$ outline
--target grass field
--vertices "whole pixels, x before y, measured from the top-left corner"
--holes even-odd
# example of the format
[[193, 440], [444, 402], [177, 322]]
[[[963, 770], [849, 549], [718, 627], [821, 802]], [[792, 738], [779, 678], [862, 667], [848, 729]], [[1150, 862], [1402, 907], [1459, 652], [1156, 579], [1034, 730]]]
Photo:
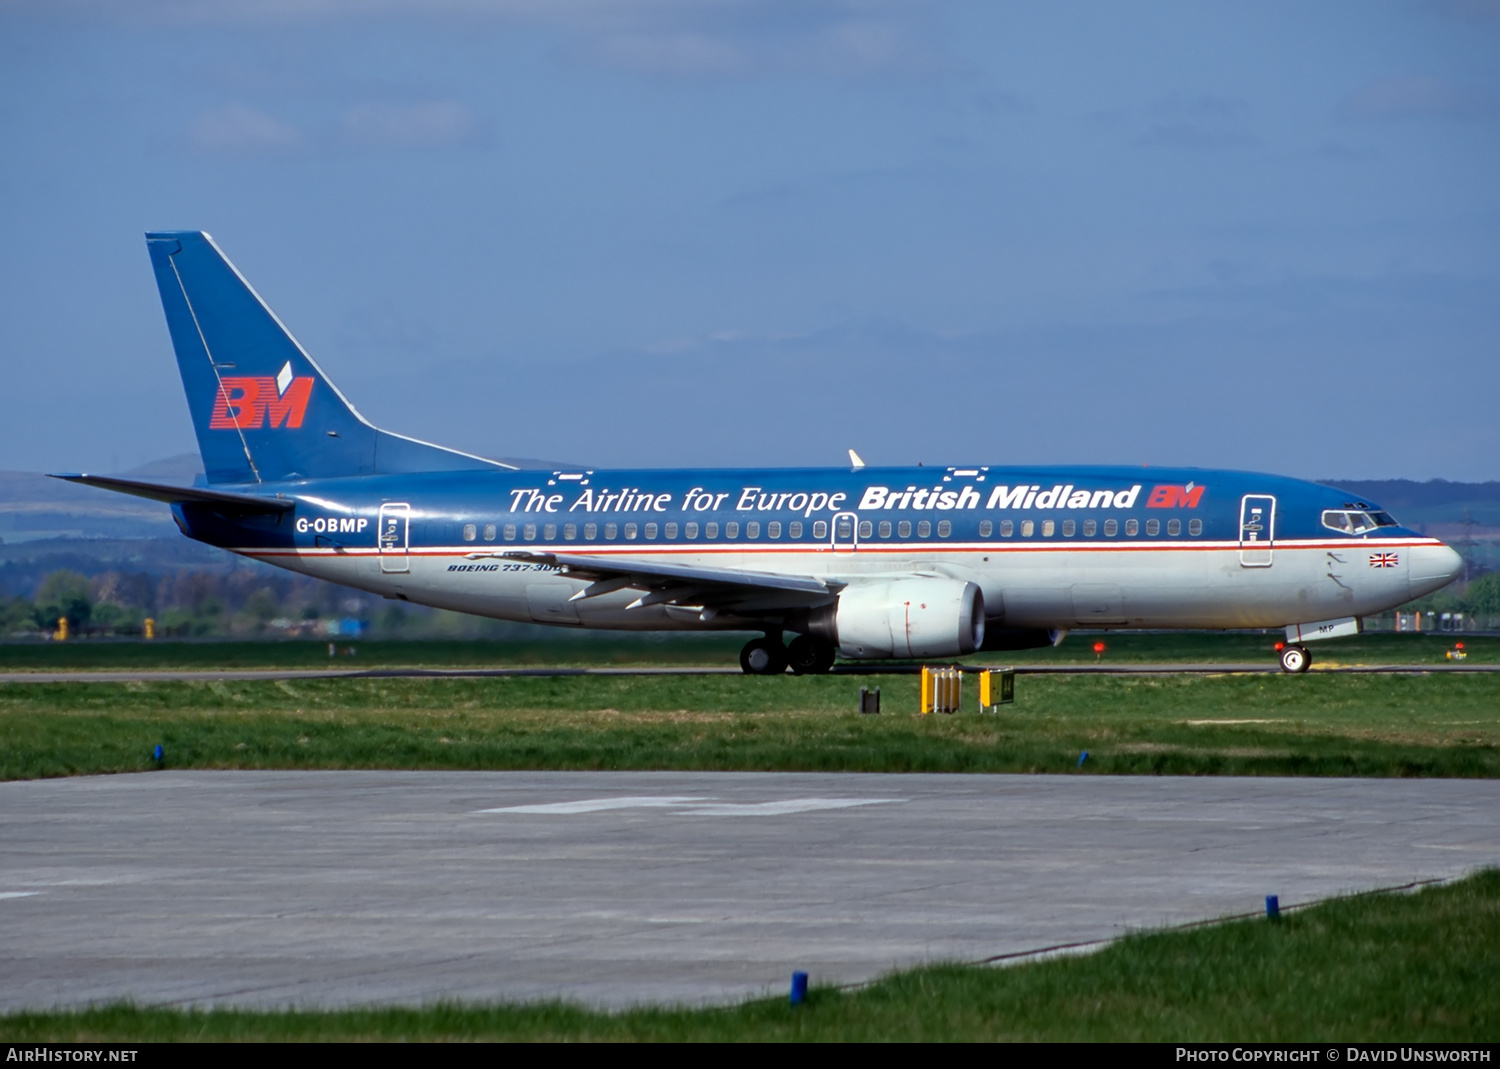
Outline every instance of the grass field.
[[1253, 919], [1181, 931], [1133, 935], [1093, 955], [1002, 968], [950, 965], [905, 972], [853, 991], [815, 988], [800, 1008], [779, 997], [714, 1009], [643, 1009], [608, 1014], [561, 1004], [509, 1006], [447, 1005], [326, 1012], [189, 1011], [113, 1006], [77, 1012], [25, 1013], [0, 1017], [0, 1040], [16, 1043], [287, 1040], [374, 1041], [883, 1041], [1430, 1042], [1493, 1042], [1500, 1029], [1500, 873], [1492, 870], [1449, 885], [1409, 894], [1370, 895], [1328, 902], [1272, 920]]
[[[335, 658], [328, 657], [328, 641], [202, 642], [89, 641], [0, 643], [0, 671], [154, 668], [303, 668], [446, 667], [532, 665], [735, 665], [746, 635], [634, 635], [605, 632], [562, 632], [556, 640], [541, 642], [467, 641], [402, 642], [338, 639]], [[1072, 634], [1057, 648], [984, 654], [964, 660], [988, 664], [1148, 663], [1163, 662], [1258, 662], [1274, 666], [1277, 634], [1231, 633], [1148, 633]], [[1383, 633], [1312, 644], [1316, 664], [1398, 663], [1442, 664], [1455, 639], [1451, 635]], [[1500, 637], [1463, 636], [1469, 664], [1500, 664]], [[1091, 649], [1099, 640], [1107, 646], [1101, 659]]]
[[626, 769], [989, 772], [1495, 777], [1500, 774], [1500, 674], [1470, 675], [1278, 675], [1022, 676], [1015, 704], [999, 715], [919, 716], [915, 676], [880, 676], [884, 714], [864, 717], [855, 712], [861, 677], [744, 676], [415, 678], [223, 682], [48, 683], [0, 686], [0, 779], [147, 770], [157, 743], [172, 768]]

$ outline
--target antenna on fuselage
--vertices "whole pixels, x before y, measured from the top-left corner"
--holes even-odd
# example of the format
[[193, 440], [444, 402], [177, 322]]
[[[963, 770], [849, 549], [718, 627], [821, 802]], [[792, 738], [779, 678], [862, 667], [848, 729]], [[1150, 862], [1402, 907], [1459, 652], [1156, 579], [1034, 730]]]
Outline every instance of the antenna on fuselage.
[[866, 466], [865, 463], [859, 455], [853, 448], [849, 448], [848, 453], [853, 469], [860, 469]]

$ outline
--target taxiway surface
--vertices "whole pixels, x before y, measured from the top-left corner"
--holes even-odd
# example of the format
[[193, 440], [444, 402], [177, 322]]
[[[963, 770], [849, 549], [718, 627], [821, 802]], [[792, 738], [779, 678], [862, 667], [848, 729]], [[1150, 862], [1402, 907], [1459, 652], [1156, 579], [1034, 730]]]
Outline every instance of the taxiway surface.
[[496, 772], [171, 772], [0, 783], [0, 1009], [48, 1008], [130, 997], [143, 1004], [276, 1006], [563, 998], [597, 1005], [721, 1001], [782, 989], [795, 968], [822, 982], [862, 981], [894, 968], [940, 959], [973, 961], [1114, 937], [1126, 931], [1259, 910], [1267, 893], [1290, 905], [1348, 892], [1453, 876], [1500, 861], [1500, 784], [1494, 781], [958, 775]]

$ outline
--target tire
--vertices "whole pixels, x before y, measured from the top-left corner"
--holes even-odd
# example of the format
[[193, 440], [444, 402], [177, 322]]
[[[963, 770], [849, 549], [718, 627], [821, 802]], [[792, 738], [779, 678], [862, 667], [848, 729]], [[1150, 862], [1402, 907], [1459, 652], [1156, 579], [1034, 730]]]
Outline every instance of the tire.
[[787, 665], [787, 649], [781, 642], [767, 637], [750, 641], [741, 649], [740, 660], [742, 669], [746, 674], [765, 675], [779, 675], [785, 672]]
[[794, 638], [787, 648], [788, 658], [792, 672], [797, 675], [824, 674], [830, 671], [834, 663], [836, 651], [830, 642], [811, 635], [803, 634]]
[[1292, 674], [1298, 674], [1305, 673], [1311, 665], [1312, 659], [1308, 650], [1304, 647], [1293, 645], [1288, 645], [1281, 651], [1280, 660], [1283, 671]]

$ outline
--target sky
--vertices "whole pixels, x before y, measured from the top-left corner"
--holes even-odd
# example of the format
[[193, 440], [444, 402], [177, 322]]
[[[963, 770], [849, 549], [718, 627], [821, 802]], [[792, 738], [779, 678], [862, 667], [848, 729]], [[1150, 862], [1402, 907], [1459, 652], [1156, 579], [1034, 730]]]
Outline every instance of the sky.
[[852, 446], [871, 464], [1119, 463], [1247, 468], [1313, 478], [1500, 479], [1500, 0], [1178, 2], [798, 0], [0, 0], [0, 470], [113, 471], [196, 448], [142, 236], [156, 229], [206, 229], [361, 412], [384, 428], [491, 456], [548, 458], [593, 466], [843, 465]]

